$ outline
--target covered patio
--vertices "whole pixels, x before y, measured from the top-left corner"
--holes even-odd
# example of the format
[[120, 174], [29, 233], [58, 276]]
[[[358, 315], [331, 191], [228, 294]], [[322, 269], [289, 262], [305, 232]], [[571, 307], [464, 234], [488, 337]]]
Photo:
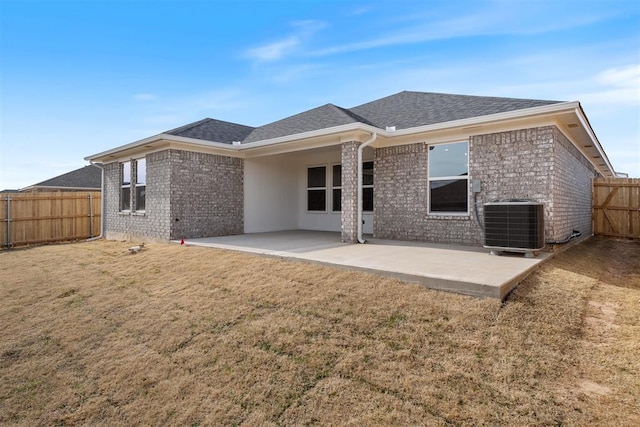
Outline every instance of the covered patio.
[[422, 284], [430, 288], [474, 296], [504, 299], [506, 295], [543, 262], [551, 257], [552, 253], [540, 252], [536, 258], [524, 258], [522, 254], [495, 256], [487, 249], [476, 247], [374, 239], [368, 239], [366, 244], [346, 244], [340, 242], [340, 233], [316, 231], [292, 230], [195, 239], [185, 239], [185, 245], [212, 247], [326, 264], [337, 267], [394, 277], [404, 281]]

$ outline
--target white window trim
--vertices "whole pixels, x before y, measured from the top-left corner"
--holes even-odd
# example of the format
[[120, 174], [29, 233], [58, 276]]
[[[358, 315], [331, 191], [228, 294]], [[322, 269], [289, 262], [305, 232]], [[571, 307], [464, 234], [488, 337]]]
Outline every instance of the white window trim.
[[[131, 159], [119, 162], [118, 167], [120, 189], [119, 192], [119, 212], [128, 213], [132, 212], [132, 208], [131, 204], [133, 183], [132, 184], [133, 178], [133, 164]], [[123, 209], [123, 191], [125, 188], [129, 188], [129, 209]], [[129, 184], [127, 185], [124, 184], [124, 168], [126, 163], [129, 163]]]
[[[136, 166], [135, 168], [136, 172], [135, 181], [133, 175], [131, 179], [132, 181], [132, 191], [136, 191], [133, 195], [136, 206], [132, 206], [132, 212], [139, 213], [137, 214], [144, 215], [146, 212], [146, 194], [145, 197], [145, 209], [137, 209], [137, 202], [138, 204], [137, 195], [137, 187], [145, 187], [145, 192], [147, 187], [146, 180], [147, 182], [146, 171], [147, 166], [146, 161], [146, 157], [141, 157], [133, 159], [132, 158], [132, 162], [136, 161]], [[141, 159], [145, 159], [145, 183], [142, 185], [138, 185], [138, 163]], [[133, 162], [132, 165], [133, 167]]]
[[[363, 182], [362, 187], [363, 191], [366, 188], [370, 188], [375, 192], [374, 188], [375, 182], [375, 175], [374, 173], [373, 180], [374, 184], [366, 185]], [[373, 209], [371, 210], [365, 210], [364, 205], [364, 191], [363, 194], [363, 213], [371, 214], [375, 211]], [[363, 162], [363, 166], [364, 168], [364, 163], [372, 163], [372, 164], [375, 169], [375, 165], [373, 160], [364, 160]], [[364, 179], [364, 173], [363, 175], [363, 181]]]
[[334, 186], [333, 179], [333, 169], [336, 165], [341, 167], [341, 174], [342, 172], [342, 164], [338, 162], [339, 163], [332, 163], [331, 166], [331, 175], [330, 179], [331, 187], [331, 194], [330, 198], [331, 206], [331, 213], [337, 214], [342, 212], [342, 210], [333, 210], [334, 202], [333, 190], [337, 190], [338, 189], [340, 190], [340, 194], [342, 194], [342, 185], [338, 186]]
[[[328, 168], [328, 164], [317, 164], [315, 165], [307, 165], [306, 170], [307, 174], [306, 175], [305, 208], [306, 213], [311, 214], [327, 214], [330, 208], [328, 205], [328, 191], [327, 180], [329, 179], [329, 175], [327, 172]], [[309, 210], [309, 201], [308, 196], [310, 190], [325, 190], [325, 210]], [[325, 167], [325, 187], [309, 187], [308, 176], [309, 178], [309, 169], [314, 168]]]
[[[470, 199], [469, 176], [469, 140], [464, 140], [460, 141], [456, 141], [436, 144], [429, 144], [428, 147], [433, 146], [439, 146], [462, 143], [467, 143], [467, 175], [463, 176], [431, 177], [430, 174], [431, 169], [430, 166], [430, 156], [428, 153], [427, 166], [427, 181], [428, 203], [428, 215], [436, 217], [449, 216], [467, 217], [470, 216]], [[431, 211], [431, 187], [430, 183], [433, 181], [444, 181], [446, 180], [466, 180], [467, 196], [467, 208], [466, 212], [459, 212], [435, 211]]]
[[[142, 185], [138, 185], [138, 167], [137, 163], [142, 159], [146, 160], [146, 155], [145, 157], [131, 158], [119, 162], [120, 198], [119, 202], [120, 206], [119, 213], [127, 215], [132, 214], [134, 215], [145, 216], [146, 212], [146, 196], [145, 199], [145, 209], [137, 209], [137, 194], [136, 192], [138, 187], [147, 187], [146, 182], [147, 178], [145, 175], [145, 183]], [[129, 189], [129, 209], [122, 209], [122, 189], [127, 188]], [[123, 169], [125, 163], [129, 163], [130, 167], [129, 176], [129, 185], [123, 185]], [[134, 164], [135, 166], [135, 175], [134, 172]], [[145, 168], [145, 174], [146, 172], [146, 166]]]

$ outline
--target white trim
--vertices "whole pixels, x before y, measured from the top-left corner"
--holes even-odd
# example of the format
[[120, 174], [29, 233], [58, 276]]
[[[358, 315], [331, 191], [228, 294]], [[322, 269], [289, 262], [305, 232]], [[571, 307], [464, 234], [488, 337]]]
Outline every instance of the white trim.
[[[427, 214], [434, 217], [443, 216], [470, 216], [470, 194], [469, 184], [470, 180], [469, 173], [470, 150], [469, 149], [470, 145], [468, 140], [464, 141], [459, 141], [436, 144], [427, 144]], [[467, 154], [466, 158], [467, 170], [467, 175], [463, 176], [457, 175], [455, 176], [431, 177], [431, 163], [430, 146], [440, 146], [454, 144], [460, 144], [465, 142], [467, 145]], [[467, 209], [464, 212], [460, 211], [431, 211], [431, 181], [458, 181], [463, 180], [467, 181], [466, 190]]]
[[[374, 211], [372, 206], [372, 210], [365, 210], [364, 203], [364, 189], [366, 189], [371, 188], [373, 192], [374, 191], [375, 181], [375, 174], [373, 174], [373, 178], [374, 182], [373, 184], [364, 184], [364, 182], [362, 182], [362, 188], [363, 192], [362, 197], [363, 197], [362, 204], [362, 210], [363, 214], [373, 214]], [[374, 160], [363, 160], [362, 164], [363, 172], [362, 180], [364, 181], [364, 163], [370, 163], [372, 164], [372, 168], [375, 168]], [[372, 202], [373, 204], [373, 199]]]
[[340, 194], [342, 194], [342, 177], [340, 177], [340, 186], [335, 186], [333, 180], [334, 175], [333, 174], [333, 170], [335, 166], [340, 166], [340, 176], [342, 173], [342, 162], [335, 162], [330, 165], [331, 170], [330, 181], [331, 186], [330, 201], [330, 213], [341, 214], [342, 211], [341, 200], [340, 203], [341, 210], [333, 210], [334, 204], [334, 196], [333, 194], [334, 190], [340, 190]]
[[[305, 212], [309, 214], [325, 214], [331, 211], [329, 210], [327, 204], [328, 194], [327, 185], [328, 175], [327, 171], [328, 169], [327, 164], [319, 164], [315, 165], [310, 165], [306, 166], [306, 173], [305, 208]], [[309, 210], [309, 191], [315, 191], [323, 190], [325, 193], [325, 210]], [[309, 187], [309, 169], [314, 168], [321, 168], [321, 167], [325, 169], [325, 178], [324, 187]]]
[[[605, 162], [607, 166], [612, 173], [615, 178], [616, 172], [609, 160], [593, 130], [590, 125], [586, 116], [579, 102], [575, 110], [577, 116], [581, 123], [581, 124], [586, 131], [589, 137], [594, 143], [594, 145], [597, 150], [599, 155]], [[601, 166], [595, 164], [591, 158], [587, 156], [588, 160], [593, 164], [596, 169], [600, 170]]]

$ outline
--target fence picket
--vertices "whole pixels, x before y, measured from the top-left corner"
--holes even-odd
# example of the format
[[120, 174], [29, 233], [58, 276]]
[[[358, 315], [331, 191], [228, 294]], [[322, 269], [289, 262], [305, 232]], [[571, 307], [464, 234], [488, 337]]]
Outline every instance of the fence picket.
[[592, 183], [592, 217], [594, 234], [617, 237], [632, 238], [640, 238], [640, 178], [595, 178]]
[[93, 230], [99, 229], [101, 214], [101, 192], [53, 192], [51, 193], [19, 193], [0, 195], [0, 216], [7, 225], [0, 228], [0, 240], [5, 248], [52, 242], [86, 239], [94, 236]]

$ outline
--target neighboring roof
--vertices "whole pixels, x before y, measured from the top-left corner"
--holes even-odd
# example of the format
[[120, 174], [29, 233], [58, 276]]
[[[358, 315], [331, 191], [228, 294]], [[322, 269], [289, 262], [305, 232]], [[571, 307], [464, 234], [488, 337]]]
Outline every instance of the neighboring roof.
[[17, 193], [19, 193], [19, 190], [15, 189], [5, 189], [0, 191], [0, 194]]
[[166, 134], [210, 141], [230, 144], [236, 141], [243, 141], [255, 128], [244, 125], [208, 118], [202, 120], [164, 132]]
[[322, 106], [309, 110], [257, 128], [245, 139], [241, 142], [247, 143], [266, 140], [279, 137], [334, 127], [351, 123], [360, 123], [371, 124], [368, 120], [348, 110], [332, 104], [327, 104]]
[[524, 109], [552, 104], [561, 103], [561, 101], [538, 100], [494, 97], [444, 94], [438, 93], [404, 91], [399, 93], [354, 107], [349, 110], [354, 113], [366, 118], [371, 121], [374, 126], [384, 129], [388, 126], [395, 126], [397, 130], [446, 122]]
[[101, 185], [102, 173], [99, 167], [93, 165], [89, 165], [84, 167], [55, 177], [30, 186], [22, 189], [20, 191], [36, 188], [52, 188], [71, 189], [75, 188], [82, 189], [92, 189], [101, 190]]

